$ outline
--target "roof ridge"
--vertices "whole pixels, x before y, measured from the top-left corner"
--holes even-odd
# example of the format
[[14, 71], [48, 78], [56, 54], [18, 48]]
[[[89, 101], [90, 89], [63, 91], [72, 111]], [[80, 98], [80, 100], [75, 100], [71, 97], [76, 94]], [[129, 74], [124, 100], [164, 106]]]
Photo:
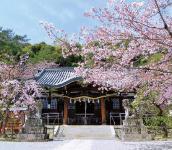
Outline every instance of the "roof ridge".
[[46, 68], [44, 69], [45, 71], [50, 70], [55, 70], [53, 71], [60, 70], [74, 70], [74, 67], [58, 67], [54, 68]]
[[76, 74], [75, 69], [74, 71], [74, 67], [60, 67], [56, 68], [49, 68], [49, 69], [47, 68], [45, 69], [37, 76], [36, 81], [41, 85], [45, 86], [58, 87], [56, 88], [62, 87], [76, 81], [82, 80], [82, 77], [77, 75]]

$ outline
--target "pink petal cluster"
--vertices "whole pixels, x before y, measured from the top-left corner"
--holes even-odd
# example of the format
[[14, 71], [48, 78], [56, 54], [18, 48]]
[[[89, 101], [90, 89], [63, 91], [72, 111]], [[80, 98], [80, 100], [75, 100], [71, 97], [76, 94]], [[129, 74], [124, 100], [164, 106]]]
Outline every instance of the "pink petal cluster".
[[[104, 8], [93, 8], [89, 11], [85, 13], [85, 16], [89, 17], [99, 22], [98, 26], [92, 29], [82, 29], [79, 35], [83, 40], [82, 45], [82, 49], [78, 49], [76, 45], [77, 42], [74, 38], [71, 43], [70, 40], [65, 40], [66, 36], [63, 37], [61, 41], [61, 45], [65, 56], [73, 54], [74, 55], [80, 55], [84, 57], [84, 62], [80, 63], [78, 68], [76, 68], [76, 72], [81, 75], [90, 83], [101, 86], [103, 90], [113, 89], [120, 90], [134, 90], [146, 85], [148, 90], [144, 93], [148, 93], [153, 90], [157, 92], [158, 97], [156, 101], [157, 104], [163, 104], [171, 101], [172, 95], [172, 87], [171, 89], [172, 78], [172, 17], [170, 13], [171, 2], [166, 0], [154, 0], [136, 1], [134, 2], [122, 0], [108, 0], [109, 5]], [[150, 58], [152, 55], [162, 53], [161, 58], [139, 65], [135, 65], [140, 58]], [[55, 37], [60, 37], [56, 34], [56, 30], [52, 32], [52, 27], [49, 28], [49, 24], [44, 24], [47, 31], [58, 36]]]
[[9, 109], [11, 107], [31, 107], [33, 110], [36, 106], [35, 104], [36, 98], [40, 96], [40, 92], [37, 83], [34, 81], [27, 81], [24, 83], [20, 82], [17, 80], [6, 80], [1, 83], [0, 92], [0, 103], [1, 107], [7, 108]]
[[[36, 98], [40, 96], [41, 89], [34, 80], [31, 80], [33, 74], [35, 66], [34, 66], [30, 64], [29, 67], [26, 64], [26, 60], [28, 59], [28, 55], [24, 55], [18, 63], [19, 64], [6, 65], [8, 64], [1, 63], [0, 66], [0, 108], [4, 108], [7, 110], [8, 110], [12, 107], [28, 107], [32, 109], [36, 109], [36, 103], [35, 105], [36, 99]], [[51, 66], [52, 68], [52, 63], [43, 63], [36, 66], [36, 69], [40, 68], [41, 69], [44, 67]], [[30, 78], [29, 80], [27, 79]]]

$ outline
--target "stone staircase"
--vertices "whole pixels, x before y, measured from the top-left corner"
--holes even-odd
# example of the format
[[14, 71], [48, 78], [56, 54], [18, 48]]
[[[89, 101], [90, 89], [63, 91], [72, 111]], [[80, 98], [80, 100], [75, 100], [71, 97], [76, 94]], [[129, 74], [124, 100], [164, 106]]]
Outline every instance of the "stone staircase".
[[64, 125], [60, 126], [60, 131], [59, 129], [58, 133], [54, 139], [55, 140], [61, 140], [78, 139], [102, 139], [106, 140], [114, 139], [115, 137], [115, 133], [114, 128], [113, 126], [105, 125], [79, 125]]

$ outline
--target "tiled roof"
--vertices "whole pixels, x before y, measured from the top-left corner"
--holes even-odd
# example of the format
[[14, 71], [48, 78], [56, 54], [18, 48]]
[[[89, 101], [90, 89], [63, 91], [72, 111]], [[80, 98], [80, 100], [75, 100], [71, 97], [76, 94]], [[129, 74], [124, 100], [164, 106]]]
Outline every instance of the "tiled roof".
[[37, 74], [36, 74], [35, 78], [39, 85], [40, 84], [42, 86], [51, 87], [55, 87], [57, 88], [64, 87], [64, 86], [76, 81], [82, 80], [82, 77], [76, 75], [75, 72], [74, 68], [64, 67], [62, 68], [48, 69], [44, 69], [40, 72]]

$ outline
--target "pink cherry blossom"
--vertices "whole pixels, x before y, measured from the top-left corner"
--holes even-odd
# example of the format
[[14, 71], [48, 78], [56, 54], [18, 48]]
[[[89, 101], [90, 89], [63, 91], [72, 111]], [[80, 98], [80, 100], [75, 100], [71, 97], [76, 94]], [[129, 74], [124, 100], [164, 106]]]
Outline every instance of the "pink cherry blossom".
[[[75, 69], [78, 74], [84, 77], [86, 82], [92, 83], [101, 87], [100, 90], [110, 90], [108, 89], [131, 91], [136, 90], [146, 85], [148, 87], [145, 95], [152, 91], [158, 92], [157, 96], [156, 103], [160, 105], [166, 103], [171, 100], [172, 66], [171, 62], [172, 56], [171, 49], [172, 51], [172, 17], [170, 13], [171, 1], [163, 0], [128, 1], [122, 0], [107, 0], [111, 7], [99, 8], [93, 8], [89, 11], [85, 13], [85, 16], [100, 22], [97, 27], [90, 29], [82, 29], [78, 36], [83, 40], [81, 50], [77, 46], [78, 41], [74, 39], [67, 39], [66, 33], [62, 38], [63, 32], [59, 34], [54, 27], [48, 27], [52, 24], [44, 24], [44, 27], [50, 36], [63, 39], [59, 43], [62, 47], [64, 56], [72, 55], [80, 55], [84, 58], [84, 62], [79, 63], [79, 67]], [[147, 60], [151, 57], [161, 53], [161, 57], [156, 60]], [[144, 58], [146, 62], [137, 66], [138, 61], [142, 58]]]

